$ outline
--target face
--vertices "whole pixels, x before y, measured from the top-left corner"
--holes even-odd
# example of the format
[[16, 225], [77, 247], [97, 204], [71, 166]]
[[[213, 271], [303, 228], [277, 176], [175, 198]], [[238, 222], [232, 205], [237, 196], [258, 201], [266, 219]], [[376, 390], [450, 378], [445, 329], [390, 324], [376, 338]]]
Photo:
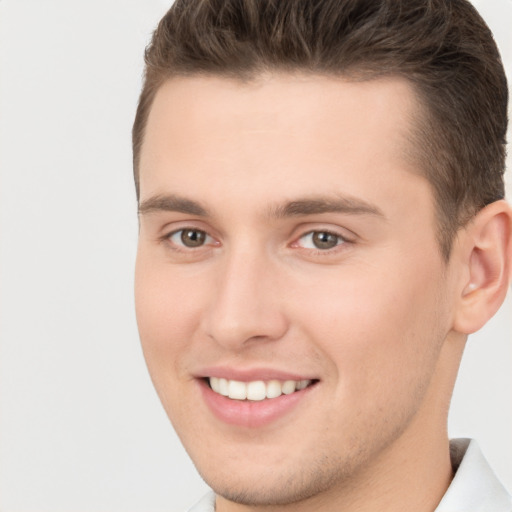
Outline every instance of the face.
[[255, 505], [292, 503], [334, 493], [404, 450], [425, 442], [432, 431], [444, 428], [437, 412], [444, 383], [443, 349], [450, 326], [450, 269], [443, 261], [436, 238], [435, 214], [430, 186], [404, 155], [417, 100], [408, 84], [396, 78], [355, 83], [333, 78], [277, 74], [244, 83], [213, 77], [192, 77], [172, 79], [160, 88], [151, 111], [141, 156], [140, 237], [136, 270], [136, 306], [140, 334], [147, 365], [164, 408], [200, 473], [216, 492], [232, 501]]

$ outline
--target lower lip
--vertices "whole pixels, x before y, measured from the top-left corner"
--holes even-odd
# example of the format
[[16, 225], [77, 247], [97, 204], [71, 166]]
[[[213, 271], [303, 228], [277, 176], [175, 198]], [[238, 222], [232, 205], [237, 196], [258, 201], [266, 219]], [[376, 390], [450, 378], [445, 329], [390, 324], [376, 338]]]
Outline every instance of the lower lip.
[[225, 423], [232, 425], [253, 428], [263, 427], [275, 421], [289, 413], [308, 395], [316, 385], [310, 386], [302, 390], [286, 395], [284, 394], [276, 398], [258, 401], [242, 400], [234, 400], [214, 392], [205, 381], [200, 380], [200, 386], [203, 397], [207, 405], [215, 416]]

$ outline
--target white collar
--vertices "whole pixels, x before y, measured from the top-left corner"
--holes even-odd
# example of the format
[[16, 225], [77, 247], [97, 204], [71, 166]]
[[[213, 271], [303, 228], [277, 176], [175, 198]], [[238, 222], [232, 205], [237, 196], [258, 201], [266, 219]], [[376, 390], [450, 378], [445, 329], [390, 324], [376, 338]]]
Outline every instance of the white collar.
[[437, 508], [435, 512], [512, 512], [512, 502], [511, 498], [488, 464], [476, 441], [467, 439], [455, 439], [450, 442], [450, 449], [453, 467], [456, 472], [451, 484]]

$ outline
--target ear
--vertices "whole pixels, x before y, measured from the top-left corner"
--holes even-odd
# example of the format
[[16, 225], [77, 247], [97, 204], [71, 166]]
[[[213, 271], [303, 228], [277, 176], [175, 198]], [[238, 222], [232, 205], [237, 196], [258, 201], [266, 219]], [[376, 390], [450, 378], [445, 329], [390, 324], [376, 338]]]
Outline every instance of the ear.
[[458, 307], [456, 308], [453, 327], [455, 331], [465, 334], [473, 333], [482, 327], [496, 312], [504, 300], [510, 284], [512, 263], [512, 209], [503, 199], [490, 204], [481, 210], [469, 224], [463, 229], [458, 247], [463, 268], [458, 289]]

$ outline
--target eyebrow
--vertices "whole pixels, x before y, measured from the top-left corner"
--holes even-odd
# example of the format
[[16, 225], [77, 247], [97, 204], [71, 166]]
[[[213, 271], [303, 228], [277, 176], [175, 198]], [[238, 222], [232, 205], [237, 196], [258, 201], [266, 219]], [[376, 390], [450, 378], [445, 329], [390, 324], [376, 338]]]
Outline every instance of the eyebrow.
[[311, 215], [326, 213], [338, 213], [356, 215], [368, 215], [380, 217], [385, 219], [385, 215], [378, 207], [367, 202], [361, 199], [350, 196], [336, 196], [332, 197], [312, 197], [300, 198], [271, 208], [269, 217], [280, 218]]
[[140, 203], [138, 210], [139, 215], [161, 211], [176, 212], [186, 214], [206, 217], [209, 215], [208, 210], [195, 201], [172, 194], [170, 195], [157, 195], [149, 198]]
[[[353, 215], [371, 215], [385, 219], [385, 215], [378, 207], [358, 198], [350, 196], [319, 197], [315, 196], [300, 198], [270, 207], [268, 211], [268, 217], [277, 219], [328, 213], [339, 213]], [[211, 216], [209, 210], [196, 201], [176, 195], [157, 195], [144, 200], [139, 206], [138, 211], [139, 215], [161, 211], [175, 212], [204, 217]]]

